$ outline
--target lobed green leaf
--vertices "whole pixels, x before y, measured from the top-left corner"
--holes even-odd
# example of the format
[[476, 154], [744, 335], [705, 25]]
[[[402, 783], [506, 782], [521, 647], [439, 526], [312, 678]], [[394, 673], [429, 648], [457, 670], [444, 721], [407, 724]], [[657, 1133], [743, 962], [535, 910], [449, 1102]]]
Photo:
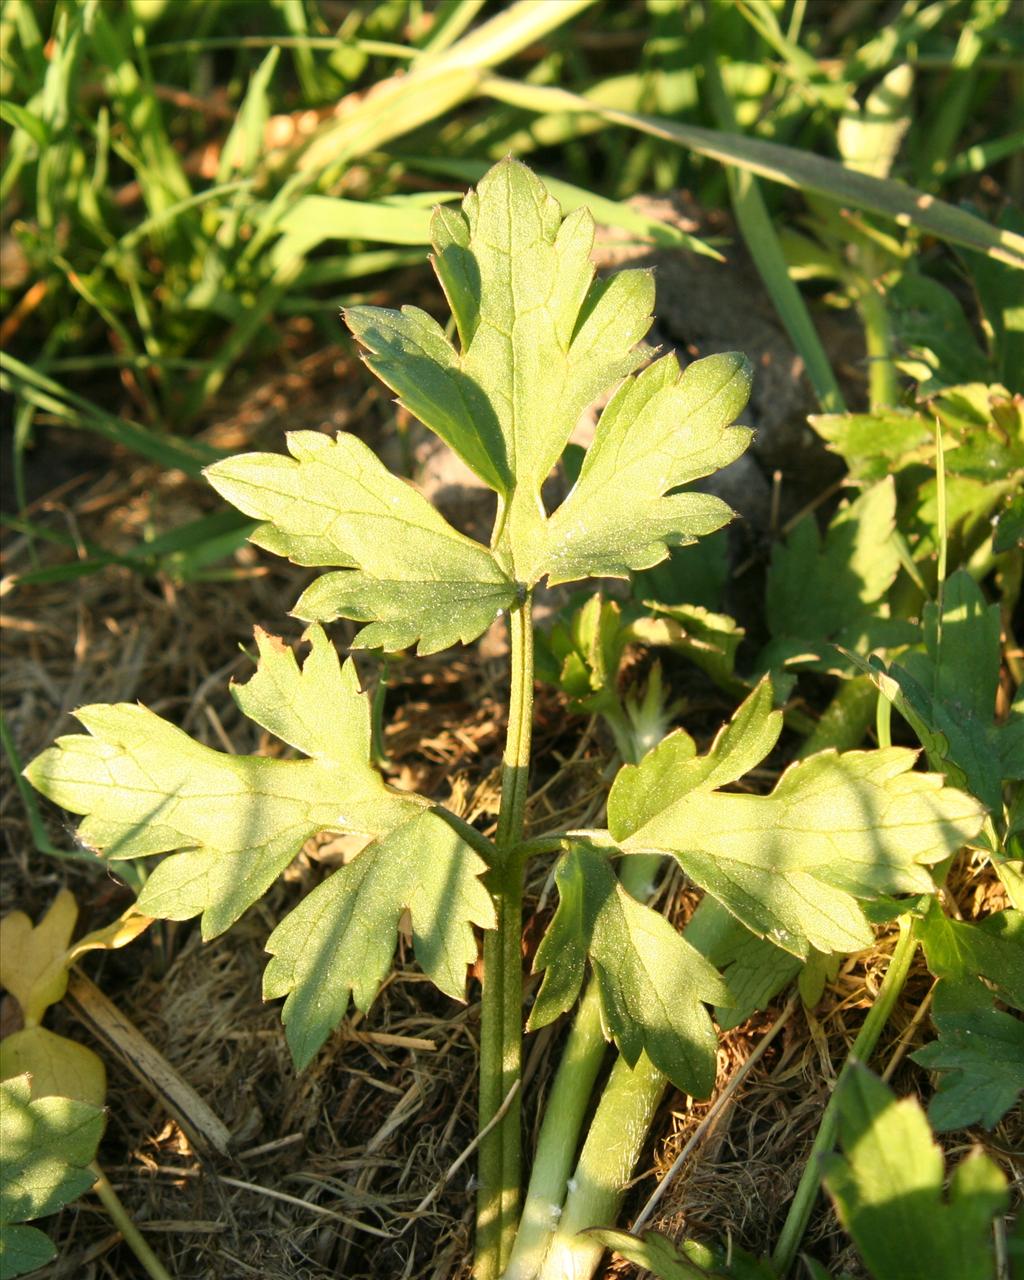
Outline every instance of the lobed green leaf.
[[966, 570], [958, 570], [944, 585], [941, 603], [925, 604], [923, 626], [924, 652], [911, 652], [885, 669], [879, 665], [866, 669], [882, 692], [909, 722], [926, 750], [933, 767], [943, 769], [952, 782], [965, 787], [996, 815], [1002, 811], [1002, 780], [1024, 778], [1024, 695], [1017, 695], [1007, 721], [997, 725], [994, 718], [1000, 663], [1000, 621], [998, 604], [988, 605], [977, 583]]
[[[471, 924], [493, 927], [493, 907], [479, 879], [486, 865], [423, 799], [388, 788], [371, 764], [371, 711], [351, 659], [342, 665], [319, 625], [306, 633], [312, 650], [301, 669], [289, 647], [258, 631], [259, 666], [249, 683], [231, 689], [242, 710], [258, 724], [311, 757], [300, 760], [227, 755], [194, 742], [180, 730], [141, 706], [85, 707], [77, 715], [91, 734], [63, 737], [25, 771], [32, 784], [66, 809], [86, 815], [78, 834], [87, 845], [111, 859], [169, 853], [150, 874], [137, 904], [141, 913], [180, 920], [201, 914], [204, 938], [223, 932], [264, 892], [310, 838], [323, 831], [364, 835], [371, 841], [351, 864], [338, 870], [274, 931], [267, 987], [270, 994], [291, 994], [285, 1017], [295, 1059], [307, 1062], [345, 1011], [350, 991], [364, 1010], [377, 992], [394, 949], [402, 911], [411, 911], [416, 952], [428, 973], [448, 994], [460, 994], [471, 949]], [[325, 998], [322, 973], [309, 961], [309, 938], [318, 939], [317, 956], [344, 942], [328, 968], [338, 983]]]
[[731, 463], [746, 449], [752, 435], [748, 429], [729, 426], [748, 401], [752, 374], [748, 360], [733, 352], [696, 361], [681, 373], [675, 355], [667, 355], [621, 386], [602, 414], [574, 489], [549, 520], [531, 577], [547, 572], [552, 584], [592, 576], [627, 577], [630, 570], [646, 569], [666, 558], [669, 547], [686, 545], [728, 523], [733, 513], [720, 499], [700, 492], [673, 493], [681, 486]]
[[[670, 549], [717, 530], [731, 518], [729, 507], [711, 495], [677, 490], [735, 459], [749, 443], [750, 431], [729, 426], [749, 396], [751, 367], [740, 354], [715, 355], [682, 371], [673, 355], [630, 378], [652, 353], [640, 342], [652, 322], [653, 282], [649, 272], [631, 269], [597, 282], [591, 256], [595, 222], [581, 207], [563, 219], [558, 203], [526, 167], [510, 158], [494, 166], [457, 209], [439, 206], [431, 219], [433, 263], [455, 319], [457, 344], [434, 318], [418, 308], [350, 307], [344, 319], [365, 352], [366, 362], [406, 409], [448, 444], [499, 498], [490, 550], [457, 532], [417, 493], [394, 476], [353, 436], [299, 432], [289, 435], [290, 459], [255, 453], [217, 463], [205, 473], [221, 494], [262, 523], [251, 540], [302, 565], [338, 567], [312, 584], [295, 607], [297, 615], [312, 622], [344, 617], [366, 624], [355, 643], [395, 651], [418, 642], [420, 653], [471, 640], [546, 575], [552, 584], [592, 576], [624, 576], [663, 561]], [[540, 492], [587, 406], [615, 388], [571, 494], [550, 516]]]
[[824, 953], [856, 951], [870, 945], [873, 935], [860, 902], [889, 894], [932, 892], [934, 886], [926, 867], [947, 857], [979, 831], [984, 813], [973, 798], [943, 786], [941, 776], [911, 772], [917, 753], [900, 748], [848, 753], [824, 752], [787, 768], [770, 795], [735, 794], [715, 790], [745, 773], [767, 754], [779, 732], [779, 713], [771, 710], [771, 685], [763, 680], [702, 758], [680, 735], [671, 735], [636, 766], [626, 766], [614, 782], [608, 806], [610, 832], [625, 852], [672, 854], [686, 873], [727, 907], [751, 932], [804, 959], [812, 948]]
[[478, 877], [482, 864], [441, 816], [424, 809], [380, 839], [311, 892], [273, 931], [266, 946], [272, 957], [263, 979], [265, 998], [286, 997], [282, 1015], [297, 1068], [306, 1066], [347, 1011], [350, 994], [358, 1010], [368, 1010], [389, 970], [402, 914], [408, 910], [417, 960], [437, 987], [454, 998], [462, 998], [467, 968], [478, 954], [472, 926], [494, 927], [494, 912], [490, 896]]
[[915, 1099], [896, 1100], [890, 1089], [864, 1068], [858, 1066], [839, 1087], [840, 1143], [844, 1154], [826, 1159], [825, 1183], [845, 1228], [850, 1232], [874, 1280], [992, 1280], [990, 1240], [993, 1216], [1005, 1210], [1007, 1200], [1006, 1181], [996, 1165], [979, 1151], [967, 1156], [953, 1172], [947, 1199], [943, 1197], [943, 1153], [934, 1140], [923, 1111]]
[[917, 1064], [940, 1073], [938, 1089], [928, 1106], [928, 1118], [936, 1131], [943, 1132], [979, 1124], [991, 1130], [1024, 1094], [1024, 1023], [1017, 1017], [993, 1008], [991, 992], [980, 982], [974, 979], [962, 983], [941, 981], [936, 992], [931, 1015], [940, 1037], [911, 1055]]
[[918, 927], [929, 969], [935, 977], [956, 982], [970, 981], [977, 977], [983, 977], [994, 986], [999, 998], [1024, 1012], [1024, 913], [1015, 909], [996, 912], [977, 923], [953, 920], [943, 912], [939, 903], [935, 901]]
[[418, 640], [420, 652], [427, 653], [477, 637], [516, 597], [515, 587], [486, 548], [454, 529], [420, 493], [387, 471], [368, 447], [352, 435], [340, 434], [333, 440], [313, 431], [289, 433], [290, 459], [274, 454], [243, 454], [208, 468], [206, 475], [221, 494], [247, 514], [264, 521], [250, 538], [258, 545], [306, 566], [341, 565], [342, 571], [323, 575], [300, 597], [294, 612], [306, 621], [328, 621], [341, 616], [368, 623], [355, 639], [358, 646], [402, 649]]
[[536, 955], [535, 969], [545, 974], [529, 1023], [531, 1029], [543, 1026], [570, 1008], [579, 993], [588, 957], [600, 991], [602, 1021], [607, 1039], [613, 1039], [628, 1064], [634, 1067], [642, 1052], [681, 1089], [701, 1098], [709, 1095], [714, 1085], [717, 1041], [711, 1020], [701, 1002], [728, 1004], [731, 996], [714, 967], [661, 916], [632, 897], [617, 879], [603, 851], [574, 841], [559, 861], [555, 874], [560, 903]]
[[830, 670], [836, 667], [835, 645], [861, 653], [892, 645], [913, 643], [917, 629], [902, 620], [891, 619], [883, 600], [901, 568], [893, 534], [895, 529], [896, 489], [890, 476], [871, 487], [837, 512], [822, 540], [813, 515], [799, 522], [786, 542], [775, 547], [766, 582], [766, 619], [773, 638], [759, 656], [761, 669], [796, 666]]

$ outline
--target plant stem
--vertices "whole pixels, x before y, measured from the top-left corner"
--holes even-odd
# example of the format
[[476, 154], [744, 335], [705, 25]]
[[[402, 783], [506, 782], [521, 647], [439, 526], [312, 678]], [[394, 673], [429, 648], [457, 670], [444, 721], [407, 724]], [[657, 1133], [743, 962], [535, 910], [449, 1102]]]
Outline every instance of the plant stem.
[[[586, 994], [569, 1037], [546, 1110], [519, 1234], [505, 1280], [554, 1280], [566, 1275], [581, 1280], [593, 1273], [601, 1254], [585, 1236], [572, 1240], [571, 1231], [597, 1225], [612, 1225], [624, 1190], [645, 1142], [649, 1126], [668, 1081], [642, 1057], [634, 1072], [619, 1058], [599, 1102], [568, 1196], [565, 1192], [578, 1138], [578, 1122], [569, 1109], [577, 1104], [572, 1085], [588, 1096], [606, 1050], [599, 1020], [595, 1025], [587, 1003], [593, 999], [591, 986]], [[876, 696], [870, 681], [856, 679], [844, 682], [813, 733], [814, 750], [855, 748], [864, 737]], [[659, 858], [625, 858], [620, 876], [625, 887], [637, 897], [646, 897]], [[601, 1162], [606, 1148], [612, 1153], [602, 1175]], [[619, 1179], [617, 1192], [608, 1179], [613, 1171]]]
[[869, 400], [872, 412], [878, 412], [896, 405], [899, 398], [899, 390], [895, 367], [892, 362], [890, 326], [884, 288], [881, 282], [882, 268], [870, 246], [861, 246], [856, 254], [857, 268], [862, 278], [854, 301], [864, 329], [868, 360]]
[[916, 932], [909, 915], [899, 919], [900, 935], [878, 994], [839, 1074], [795, 1194], [771, 1259], [772, 1265], [778, 1275], [784, 1277], [792, 1265], [804, 1234], [819, 1191], [823, 1159], [833, 1149], [838, 1125], [837, 1096], [854, 1062], [868, 1062], [905, 984], [917, 947]]
[[634, 1068], [630, 1069], [621, 1055], [615, 1062], [575, 1170], [559, 1225], [549, 1247], [538, 1280], [583, 1280], [593, 1274], [605, 1247], [580, 1232], [596, 1225], [613, 1223], [642, 1146], [669, 1081], [642, 1052]]
[[[608, 1048], [601, 1021], [599, 986], [591, 978], [576, 1014], [562, 1054], [545, 1110], [519, 1229], [504, 1280], [532, 1280], [540, 1274], [554, 1237], [560, 1233], [560, 1221], [583, 1121], [591, 1103], [591, 1093]], [[624, 888], [641, 901], [650, 896], [652, 884], [663, 861], [660, 856], [634, 856], [624, 860], [619, 875]], [[586, 1225], [604, 1224], [605, 1218], [595, 1218]]]
[[[489, 1124], [519, 1080], [521, 1063], [522, 973], [521, 936], [523, 861], [509, 854], [522, 837], [526, 805], [532, 725], [533, 679], [533, 640], [530, 595], [510, 613], [511, 680], [508, 725], [502, 771], [502, 792], [496, 840], [499, 864], [491, 874], [490, 884], [497, 914], [497, 928], [485, 934], [481, 1035], [479, 1130]], [[501, 1119], [480, 1143], [477, 1215], [476, 1273], [478, 1280], [498, 1280], [511, 1253], [519, 1207], [520, 1175], [520, 1106], [518, 1093]]]
[[597, 983], [590, 981], [572, 1024], [546, 1104], [530, 1180], [514, 1247], [503, 1280], [533, 1280], [538, 1274], [553, 1235], [557, 1229], [584, 1118], [591, 1101], [591, 1093], [608, 1048], [601, 1026], [600, 997]]
[[134, 1223], [99, 1165], [93, 1161], [89, 1167], [97, 1177], [92, 1189], [99, 1198], [112, 1222], [151, 1280], [172, 1280], [170, 1275], [153, 1252]]

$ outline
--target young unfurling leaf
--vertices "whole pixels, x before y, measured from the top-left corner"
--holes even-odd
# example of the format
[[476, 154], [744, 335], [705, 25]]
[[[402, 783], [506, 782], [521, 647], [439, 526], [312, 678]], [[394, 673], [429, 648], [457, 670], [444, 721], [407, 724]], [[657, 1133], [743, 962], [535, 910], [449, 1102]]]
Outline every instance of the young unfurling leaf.
[[[624, 576], [662, 561], [670, 549], [722, 527], [732, 515], [721, 499], [677, 489], [733, 461], [749, 444], [750, 431], [729, 426], [748, 398], [751, 368], [740, 354], [713, 355], [681, 371], [674, 355], [665, 356], [636, 377], [630, 376], [652, 353], [640, 343], [650, 324], [654, 284], [648, 271], [630, 270], [596, 283], [590, 258], [595, 224], [583, 208], [563, 220], [557, 203], [525, 165], [509, 159], [493, 167], [458, 210], [439, 208], [433, 218], [434, 265], [456, 319], [458, 348], [434, 319], [418, 308], [351, 307], [344, 315], [374, 372], [397, 393], [402, 404], [453, 449], [499, 497], [490, 548], [456, 532], [416, 491], [388, 472], [360, 441], [343, 433], [333, 441], [310, 431], [289, 436], [291, 458], [253, 453], [214, 464], [206, 474], [221, 494], [261, 523], [252, 540], [303, 565], [336, 567], [305, 591], [294, 612], [309, 622], [343, 617], [367, 624], [355, 643], [392, 650], [415, 644], [425, 653], [473, 639], [544, 576], [554, 583], [595, 576]], [[549, 516], [540, 491], [584, 409], [617, 384], [569, 497]]]
[[[494, 907], [479, 878], [485, 864], [423, 799], [388, 788], [370, 762], [370, 708], [350, 659], [343, 667], [320, 627], [308, 631], [311, 653], [300, 670], [292, 651], [270, 635], [256, 633], [261, 658], [254, 678], [231, 690], [244, 713], [310, 758], [297, 760], [228, 755], [199, 744], [171, 724], [141, 706], [84, 707], [77, 715], [91, 734], [63, 737], [26, 771], [35, 786], [66, 809], [86, 815], [78, 833], [87, 845], [111, 859], [168, 853], [148, 877], [138, 910], [161, 918], [184, 919], [201, 914], [204, 937], [220, 934], [261, 896], [309, 838], [324, 830], [366, 835], [371, 843], [297, 908], [297, 925], [288, 918], [277, 929], [267, 984], [269, 995], [295, 993], [286, 1011], [290, 1044], [299, 1063], [308, 1061], [346, 1010], [350, 988], [359, 1008], [368, 1007], [387, 972], [402, 911], [410, 911], [417, 955], [438, 987], [455, 997], [462, 993], [466, 964], [476, 955], [470, 925], [492, 926]], [[311, 937], [315, 944], [346, 943], [331, 959], [331, 999], [323, 1000], [326, 972], [302, 960]]]
[[690, 877], [720, 901], [753, 932], [797, 956], [806, 957], [811, 947], [824, 953], [856, 951], [870, 945], [873, 935], [859, 900], [890, 894], [931, 892], [932, 882], [927, 868], [952, 853], [979, 830], [984, 812], [969, 795], [944, 787], [938, 775], [911, 772], [917, 753], [901, 748], [845, 753], [825, 752], [789, 767], [769, 796], [728, 793], [714, 789], [740, 776], [767, 755], [779, 731], [778, 713], [772, 712], [770, 683], [762, 681], [704, 757], [695, 756], [685, 735], [671, 734], [637, 766], [624, 766], [614, 784], [608, 804], [610, 833], [625, 852], [672, 854]]

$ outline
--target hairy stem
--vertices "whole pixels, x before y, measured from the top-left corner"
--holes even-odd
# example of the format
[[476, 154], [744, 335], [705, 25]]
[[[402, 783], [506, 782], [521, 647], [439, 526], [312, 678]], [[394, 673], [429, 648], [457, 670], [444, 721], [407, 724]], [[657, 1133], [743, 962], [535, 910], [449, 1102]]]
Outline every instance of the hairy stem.
[[[511, 679], [508, 726], [502, 771], [502, 793], [496, 841], [499, 863], [491, 873], [490, 884], [497, 915], [497, 929], [485, 934], [481, 1035], [479, 1117], [480, 1130], [490, 1123], [519, 1081], [521, 1064], [522, 962], [521, 952], [522, 858], [509, 855], [522, 836], [526, 805], [532, 724], [533, 680], [533, 641], [530, 595], [510, 615]], [[519, 1206], [520, 1180], [520, 1107], [518, 1094], [480, 1144], [477, 1219], [476, 1274], [479, 1280], [495, 1280], [502, 1274], [511, 1252]]]
[[812, 1212], [820, 1186], [823, 1159], [834, 1147], [838, 1123], [837, 1096], [854, 1062], [867, 1062], [874, 1050], [906, 982], [917, 946], [916, 933], [909, 915], [899, 920], [900, 935], [878, 994], [839, 1074], [831, 1097], [825, 1109], [816, 1137], [771, 1259], [774, 1270], [783, 1278], [792, 1266]]

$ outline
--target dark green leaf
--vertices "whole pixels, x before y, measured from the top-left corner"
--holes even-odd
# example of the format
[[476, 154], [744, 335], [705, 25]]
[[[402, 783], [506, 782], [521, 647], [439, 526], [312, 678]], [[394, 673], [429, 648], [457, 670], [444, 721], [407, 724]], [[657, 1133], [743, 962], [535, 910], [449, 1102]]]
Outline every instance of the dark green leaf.
[[899, 571], [899, 556], [892, 536], [895, 528], [896, 494], [891, 477], [877, 483], [837, 513], [822, 541], [813, 515], [801, 520], [784, 544], [775, 547], [766, 582], [766, 618], [773, 637], [758, 659], [761, 669], [797, 666], [828, 670], [836, 668], [835, 646], [865, 652], [889, 644], [911, 643], [915, 637], [915, 628], [888, 617], [888, 608], [881, 602]]
[[88, 1166], [94, 1159], [105, 1121], [105, 1111], [87, 1103], [55, 1096], [32, 1099], [30, 1077], [22, 1074], [0, 1083], [0, 1226], [0, 1275], [16, 1277], [56, 1256], [56, 1249], [40, 1231], [12, 1225], [51, 1214], [93, 1186], [96, 1175]]
[[941, 1073], [938, 1088], [928, 1107], [928, 1118], [939, 1133], [979, 1124], [991, 1130], [1010, 1109], [1024, 1090], [1024, 1024], [1019, 1017], [993, 1009], [991, 992], [975, 980], [958, 983], [942, 981], [936, 992], [931, 1016], [940, 1038], [911, 1055], [918, 1064]]
[[944, 585], [941, 610], [937, 604], [927, 603], [924, 612], [924, 653], [912, 652], [891, 665], [887, 673], [880, 665], [865, 669], [911, 725], [928, 753], [932, 767], [944, 769], [951, 782], [966, 787], [997, 815], [1002, 809], [1001, 780], [1024, 778], [1024, 706], [1016, 702], [1007, 721], [1000, 726], [993, 722], [1000, 663], [1000, 621], [998, 605], [988, 605], [969, 572], [960, 569]]

